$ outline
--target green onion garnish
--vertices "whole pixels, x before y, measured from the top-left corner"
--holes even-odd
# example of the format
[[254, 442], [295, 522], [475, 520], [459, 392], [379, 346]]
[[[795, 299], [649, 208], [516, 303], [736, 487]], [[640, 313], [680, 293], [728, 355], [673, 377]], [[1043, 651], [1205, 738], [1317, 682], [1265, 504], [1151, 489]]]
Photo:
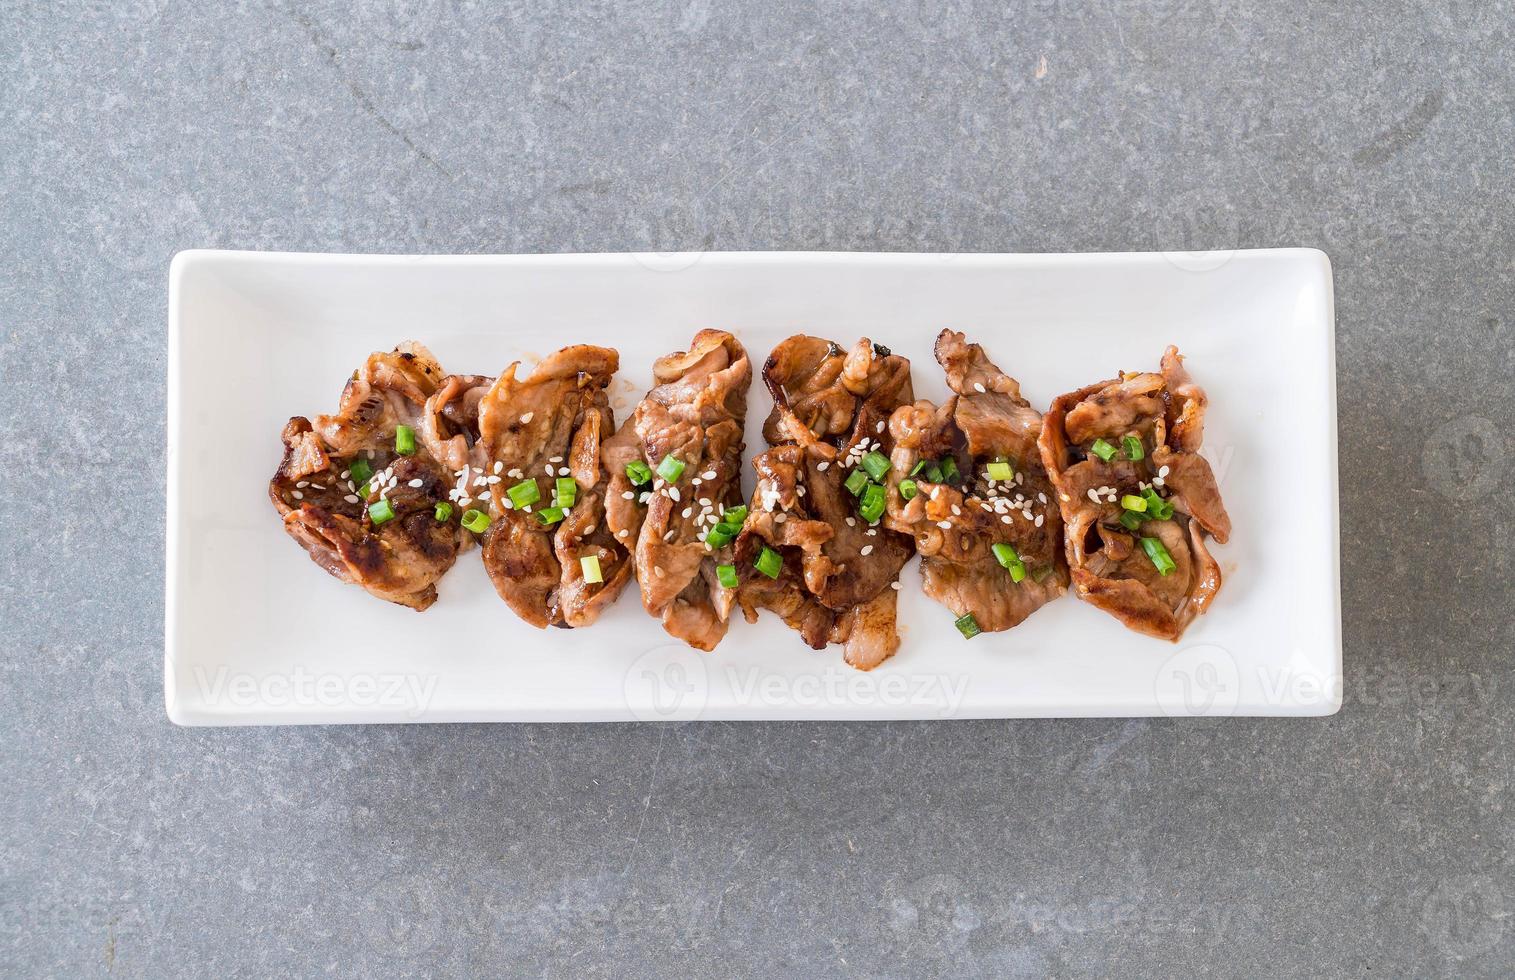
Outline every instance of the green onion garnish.
[[598, 557], [594, 555], [582, 556], [580, 561], [584, 582], [592, 584], [603, 583], [603, 576]]
[[1123, 510], [1120, 515], [1119, 520], [1121, 525], [1130, 531], [1135, 532], [1139, 530], [1143, 519], [1143, 514], [1129, 510]]
[[736, 588], [739, 584], [739, 578], [736, 569], [734, 565], [725, 564], [717, 566], [716, 571], [718, 580], [721, 585], [726, 588]]
[[942, 459], [940, 463], [940, 480], [936, 482], [957, 482], [961, 476], [954, 457], [948, 456]]
[[634, 460], [626, 465], [625, 472], [631, 483], [635, 486], [642, 486], [651, 482], [653, 475], [651, 468], [644, 462], [640, 460]]
[[684, 463], [676, 457], [670, 454], [665, 456], [656, 469], [657, 474], [667, 483], [672, 484], [677, 482], [686, 468]]
[[401, 424], [395, 431], [395, 449], [398, 454], [406, 456], [413, 455], [416, 450], [415, 434], [412, 428]]
[[371, 483], [365, 482], [357, 489], [357, 495], [361, 497], [366, 498], [371, 495], [372, 491]]
[[875, 450], [867, 453], [861, 461], [861, 466], [874, 481], [881, 481], [891, 468], [889, 458]]
[[707, 533], [703, 542], [712, 549], [724, 547], [733, 540], [740, 529], [733, 529], [726, 525], [718, 524]]
[[1154, 488], [1149, 487], [1141, 493], [1147, 504], [1147, 513], [1150, 519], [1161, 520], [1169, 520], [1173, 515], [1173, 505], [1159, 496]]
[[1124, 510], [1145, 513], [1148, 508], [1148, 502], [1144, 497], [1131, 494], [1124, 494], [1119, 501]]
[[538, 521], [545, 526], [550, 526], [559, 522], [565, 517], [566, 512], [562, 508], [556, 507], [541, 508], [535, 515]]
[[783, 559], [778, 552], [765, 545], [754, 562], [754, 566], [758, 571], [771, 579], [777, 579], [781, 571]]
[[1157, 537], [1142, 537], [1140, 541], [1144, 551], [1157, 569], [1161, 576], [1166, 576], [1176, 570], [1176, 565], [1163, 544]]
[[382, 498], [368, 506], [369, 515], [374, 526], [379, 526], [393, 519], [396, 515], [390, 502], [387, 498]]
[[373, 474], [372, 466], [367, 459], [360, 457], [352, 463], [349, 469], [349, 476], [355, 485], [365, 484]]
[[1143, 458], [1144, 454], [1142, 442], [1140, 438], [1134, 435], [1128, 435], [1123, 438], [1122, 442], [1125, 458], [1129, 460], [1139, 460]]
[[490, 526], [491, 520], [488, 515], [478, 509], [467, 509], [462, 516], [461, 525], [466, 529], [475, 533], [481, 533]]
[[453, 507], [451, 503], [445, 502], [437, 502], [434, 513], [435, 520], [439, 522], [445, 522], [449, 520], [453, 512]]
[[540, 491], [535, 480], [526, 480], [511, 487], [505, 492], [515, 508], [519, 509], [539, 501], [540, 497]]
[[973, 614], [968, 613], [957, 619], [954, 624], [965, 639], [970, 639], [978, 635], [982, 632]]
[[860, 468], [853, 470], [844, 483], [845, 488], [855, 496], [861, 495], [870, 482], [867, 472]]
[[1013, 468], [1008, 461], [1001, 459], [988, 463], [986, 467], [986, 474], [989, 479], [1002, 482], [1010, 481], [1013, 477]]
[[914, 477], [923, 473], [933, 463], [929, 459], [921, 458], [910, 471], [909, 476]]
[[1002, 542], [992, 544], [992, 551], [998, 563], [1009, 571], [1013, 582], [1018, 583], [1024, 579], [1026, 575], [1025, 565], [1012, 545]]
[[900, 480], [898, 488], [901, 498], [906, 501], [913, 499], [917, 495], [918, 489], [915, 481], [909, 478]]
[[571, 508], [574, 504], [576, 499], [577, 485], [575, 480], [570, 477], [560, 477], [555, 480], [555, 493], [554, 506], [566, 509]]
[[1117, 452], [1116, 448], [1111, 444], [1102, 438], [1096, 438], [1090, 446], [1090, 452], [1097, 456], [1103, 461], [1108, 462], [1114, 458]]
[[885, 492], [883, 487], [877, 484], [869, 484], [863, 494], [859, 508], [860, 517], [871, 523], [880, 519], [885, 511]]
[[720, 523], [733, 526], [739, 529], [743, 524], [748, 513], [748, 508], [745, 504], [723, 509], [721, 517]]

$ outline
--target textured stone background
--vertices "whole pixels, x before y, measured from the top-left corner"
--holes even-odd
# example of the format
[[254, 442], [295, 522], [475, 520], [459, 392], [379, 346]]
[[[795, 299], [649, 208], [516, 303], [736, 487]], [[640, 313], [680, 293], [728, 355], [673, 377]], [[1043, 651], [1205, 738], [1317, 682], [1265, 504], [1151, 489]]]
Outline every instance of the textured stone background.
[[[11, 975], [236, 976], [347, 974], [777, 975], [1508, 975], [1515, 964], [1511, 578], [1515, 253], [1515, 14], [1508, 0], [1301, 2], [1027, 0], [1025, 4], [640, 2], [197, 3], [19, 1], [0, 8], [0, 461], [3, 465], [0, 971]], [[1330, 720], [1271, 720], [180, 730], [165, 721], [161, 691], [165, 304], [168, 258], [185, 246], [426, 253], [662, 249], [1088, 250], [1231, 246], [1319, 245], [1334, 258], [1338, 298], [1346, 707]], [[1287, 520], [1289, 483], [1279, 473], [1279, 520]]]

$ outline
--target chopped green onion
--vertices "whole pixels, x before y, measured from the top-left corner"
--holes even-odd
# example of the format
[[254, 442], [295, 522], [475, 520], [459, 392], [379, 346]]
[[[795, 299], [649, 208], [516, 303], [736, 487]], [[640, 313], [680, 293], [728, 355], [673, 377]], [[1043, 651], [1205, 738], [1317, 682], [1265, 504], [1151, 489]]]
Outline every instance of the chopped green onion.
[[404, 456], [414, 455], [416, 449], [415, 434], [412, 427], [401, 425], [396, 428], [395, 439], [395, 448], [397, 453]]
[[466, 529], [475, 533], [481, 533], [490, 526], [491, 520], [488, 515], [478, 509], [467, 509], [462, 516], [461, 525]]
[[918, 487], [915, 481], [907, 478], [899, 481], [898, 488], [901, 498], [906, 501], [913, 499], [918, 494]]
[[986, 474], [988, 479], [1003, 482], [1010, 481], [1013, 477], [1013, 469], [1009, 461], [999, 459], [986, 464]]
[[656, 469], [657, 474], [667, 483], [671, 484], [676, 483], [686, 469], [685, 464], [675, 456], [670, 454], [665, 456]]
[[961, 476], [957, 466], [955, 458], [951, 456], [947, 456], [942, 459], [940, 463], [940, 480], [937, 482], [957, 482]]
[[365, 482], [357, 489], [357, 495], [366, 499], [372, 492], [372, 488], [370, 482]]
[[535, 480], [527, 480], [510, 487], [506, 494], [516, 509], [523, 508], [540, 500], [540, 491]]
[[581, 556], [580, 563], [584, 581], [591, 584], [603, 583], [603, 577], [598, 556], [594, 555]]
[[783, 559], [778, 552], [765, 545], [754, 562], [754, 566], [758, 571], [771, 579], [777, 579], [781, 571]]
[[867, 453], [861, 461], [861, 466], [874, 481], [881, 481], [891, 468], [889, 458], [875, 450]]
[[1141, 439], [1137, 436], [1133, 435], [1128, 435], [1123, 438], [1122, 442], [1125, 458], [1133, 461], [1142, 459], [1144, 455], [1144, 451]]
[[653, 475], [651, 468], [644, 462], [640, 460], [634, 460], [626, 465], [625, 472], [631, 483], [635, 486], [642, 486], [651, 482]]
[[971, 639], [983, 632], [972, 613], [968, 613], [955, 620], [954, 624], [965, 639]]
[[740, 528], [734, 530], [726, 525], [719, 524], [707, 532], [704, 543], [712, 549], [724, 547], [734, 540]]
[[1148, 505], [1147, 512], [1150, 519], [1159, 520], [1169, 520], [1173, 515], [1173, 506], [1159, 495], [1154, 488], [1149, 487], [1141, 493]]
[[435, 507], [434, 516], [436, 521], [441, 522], [445, 522], [449, 520], [453, 512], [453, 507], [451, 503], [445, 502], [438, 502]]
[[555, 480], [555, 493], [554, 506], [565, 509], [570, 508], [574, 505], [576, 499], [577, 487], [576, 481], [570, 477], [560, 477]]
[[1012, 581], [1019, 584], [1026, 576], [1027, 572], [1025, 565], [1012, 545], [1004, 542], [997, 542], [992, 545], [991, 549], [998, 563], [1009, 571]]
[[1157, 537], [1141, 537], [1142, 548], [1157, 569], [1161, 576], [1166, 576], [1176, 570], [1176, 565], [1163, 544]]
[[538, 521], [545, 526], [550, 526], [559, 522], [564, 518], [566, 514], [565, 510], [559, 507], [548, 507], [537, 511], [535, 515]]
[[716, 566], [716, 572], [719, 583], [725, 588], [736, 588], [739, 584], [739, 579], [738, 574], [734, 565], [726, 564]]
[[374, 526], [379, 526], [393, 519], [396, 515], [390, 502], [387, 498], [382, 498], [368, 506], [369, 515]]
[[349, 476], [353, 483], [359, 485], [366, 483], [373, 474], [373, 468], [366, 458], [360, 457], [352, 463], [349, 469]]
[[1143, 514], [1129, 510], [1123, 510], [1120, 515], [1119, 520], [1122, 526], [1131, 531], [1135, 532], [1139, 530], [1143, 519]]
[[740, 505], [723, 509], [720, 522], [723, 524], [732, 525], [739, 529], [743, 524], [748, 513], [748, 507], [745, 505]]
[[845, 488], [855, 496], [859, 496], [870, 483], [867, 472], [860, 468], [853, 470], [844, 483]]
[[1108, 462], [1114, 458], [1117, 452], [1116, 448], [1111, 444], [1102, 438], [1096, 438], [1090, 446], [1090, 452], [1097, 456], [1103, 461]]
[[914, 477], [919, 475], [926, 471], [929, 466], [932, 465], [932, 460], [921, 458], [910, 471], [909, 476]]
[[863, 493], [859, 508], [860, 516], [871, 523], [880, 519], [885, 511], [885, 492], [883, 487], [877, 484], [870, 484]]
[[1148, 510], [1148, 502], [1144, 497], [1131, 494], [1124, 494], [1120, 500], [1121, 506], [1128, 511], [1134, 511], [1144, 513]]

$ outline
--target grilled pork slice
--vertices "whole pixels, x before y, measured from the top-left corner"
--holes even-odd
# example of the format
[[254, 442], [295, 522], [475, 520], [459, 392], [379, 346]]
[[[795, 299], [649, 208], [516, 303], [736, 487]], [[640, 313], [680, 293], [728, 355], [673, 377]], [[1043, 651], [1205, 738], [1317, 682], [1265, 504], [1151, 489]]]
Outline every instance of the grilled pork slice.
[[1159, 373], [1131, 373], [1066, 394], [1053, 401], [1039, 440], [1040, 453], [1054, 483], [1067, 528], [1066, 547], [1075, 593], [1141, 633], [1176, 641], [1195, 617], [1205, 612], [1221, 586], [1221, 573], [1207, 546], [1207, 536], [1225, 544], [1231, 526], [1209, 463], [1199, 455], [1207, 397], [1189, 376], [1175, 347], [1169, 346], [1162, 357]]
[[268, 491], [288, 533], [332, 576], [363, 588], [380, 598], [421, 611], [437, 600], [436, 583], [471, 540], [456, 520], [438, 521], [435, 503], [444, 499], [448, 482], [444, 467], [420, 435], [426, 427], [427, 405], [445, 379], [440, 365], [423, 345], [406, 341], [392, 351], [373, 353], [346, 384], [337, 413], [309, 419], [292, 417], [283, 430], [284, 455]]
[[751, 461], [758, 478], [728, 573], [740, 583], [733, 596], [751, 622], [764, 607], [776, 613], [815, 650], [832, 643], [844, 644], [844, 661], [868, 671], [894, 654], [900, 643], [895, 614], [898, 572], [913, 553], [912, 540], [883, 526], [885, 486], [893, 440], [887, 424], [892, 411], [913, 398], [909, 361], [863, 338], [848, 352], [828, 340], [801, 335], [783, 341], [769, 356], [762, 375], [776, 403], [763, 428], [770, 449]]
[[703, 651], [713, 650], [726, 633], [731, 605], [715, 569], [730, 554], [729, 540], [713, 531], [730, 509], [741, 505], [740, 462], [751, 368], [745, 349], [732, 334], [717, 330], [703, 330], [694, 337], [689, 350], [662, 357], [654, 365], [654, 384], [619, 431], [605, 443], [601, 454], [609, 475], [606, 526], [617, 541], [631, 543], [644, 607], [674, 636]]
[[1021, 395], [1018, 382], [995, 367], [979, 344], [968, 344], [964, 334], [944, 329], [933, 349], [953, 396], [940, 408], [925, 400], [896, 409], [889, 422], [894, 441], [889, 482], [887, 527], [912, 535], [919, 553], [926, 594], [951, 610], [965, 636], [1011, 629], [1067, 589], [1068, 573], [1062, 546], [1062, 520], [1036, 445], [1044, 420]]
[[614, 429], [607, 389], [619, 364], [616, 350], [575, 344], [544, 358], [525, 378], [518, 377], [520, 362], [510, 364], [496, 380], [462, 375], [447, 379], [429, 405], [427, 441], [448, 465], [454, 483], [448, 496], [457, 509], [485, 512], [491, 520], [482, 534], [483, 562], [499, 596], [523, 620], [534, 626], [572, 628], [591, 625], [633, 577], [628, 549], [612, 536], [605, 521], [606, 474], [600, 464], [601, 443]]

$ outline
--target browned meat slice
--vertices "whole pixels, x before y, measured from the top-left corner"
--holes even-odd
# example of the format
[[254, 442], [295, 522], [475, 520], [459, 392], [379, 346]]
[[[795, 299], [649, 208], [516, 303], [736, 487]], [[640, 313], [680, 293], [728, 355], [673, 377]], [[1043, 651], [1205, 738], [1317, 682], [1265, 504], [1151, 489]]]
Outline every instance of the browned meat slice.
[[[615, 538], [605, 519], [606, 474], [600, 463], [602, 438], [614, 430], [607, 389], [619, 364], [616, 350], [576, 344], [546, 357], [526, 378], [518, 378], [519, 362], [509, 365], [498, 379], [449, 379], [432, 403], [434, 425], [449, 461], [457, 464], [451, 498], [457, 506], [486, 510], [492, 521], [483, 534], [483, 561], [498, 594], [522, 620], [538, 627], [587, 627], [620, 593], [632, 577], [629, 549]], [[449, 426], [461, 433], [447, 438]]]
[[[758, 480], [734, 554], [733, 571], [741, 581], [735, 597], [749, 621], [764, 607], [776, 613], [815, 650], [834, 642], [844, 644], [844, 660], [858, 669], [871, 670], [899, 648], [894, 596], [899, 572], [914, 550], [910, 538], [882, 526], [884, 480], [893, 439], [886, 422], [896, 408], [912, 399], [909, 361], [861, 338], [849, 353], [828, 340], [802, 335], [786, 340], [772, 351], [762, 373], [776, 403], [763, 428], [771, 449], [752, 460]], [[867, 466], [877, 467], [871, 478]]]
[[1039, 440], [1041, 456], [1053, 480], [1067, 528], [1066, 547], [1075, 593], [1142, 633], [1176, 641], [1191, 621], [1207, 609], [1222, 584], [1219, 566], [1207, 551], [1206, 536], [1225, 544], [1231, 526], [1208, 462], [1200, 456], [1206, 395], [1189, 377], [1174, 346], [1164, 352], [1160, 373], [1131, 373], [1063, 395], [1054, 401]]
[[437, 599], [436, 581], [450, 568], [470, 539], [455, 520], [439, 521], [435, 512], [449, 482], [444, 467], [423, 435], [428, 403], [445, 379], [441, 367], [427, 349], [409, 341], [388, 352], [373, 353], [345, 386], [338, 412], [315, 419], [291, 418], [283, 431], [284, 457], [270, 485], [270, 496], [288, 532], [324, 570], [340, 580], [360, 586], [380, 598], [422, 611]]
[[[662, 357], [654, 365], [654, 384], [619, 432], [605, 442], [601, 454], [608, 474], [606, 526], [617, 541], [634, 542], [635, 564], [644, 606], [672, 635], [701, 650], [711, 651], [725, 635], [732, 602], [716, 576], [716, 566], [730, 555], [730, 543], [706, 540], [727, 509], [741, 504], [740, 463], [751, 369], [745, 350], [731, 333], [706, 329], [694, 337], [689, 350]], [[645, 468], [634, 482], [627, 465]]]
[[941, 408], [924, 401], [898, 408], [889, 421], [895, 440], [889, 484], [887, 525], [915, 537], [926, 594], [953, 611], [966, 635], [1010, 629], [1066, 590], [1068, 575], [1062, 548], [1062, 520], [1036, 446], [1043, 418], [1021, 395], [1018, 383], [991, 363], [980, 345], [967, 343], [964, 334], [945, 329], [937, 338], [935, 352], [953, 395]]

